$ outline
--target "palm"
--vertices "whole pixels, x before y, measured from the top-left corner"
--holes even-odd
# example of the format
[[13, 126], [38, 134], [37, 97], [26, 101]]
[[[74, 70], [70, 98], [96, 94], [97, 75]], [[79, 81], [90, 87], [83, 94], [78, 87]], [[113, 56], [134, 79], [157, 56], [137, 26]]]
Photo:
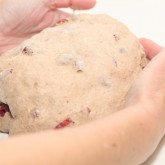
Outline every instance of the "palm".
[[[24, 2], [21, 1], [23, 0], [17, 0], [17, 3], [13, 2], [16, 0], [8, 0], [4, 2], [3, 10], [2, 23], [3, 23], [0, 28], [0, 31], [7, 35], [9, 35], [17, 37], [21, 37], [28, 36], [34, 33], [36, 33], [40, 31], [44, 28], [54, 24], [62, 17], [66, 16], [61, 14], [63, 13], [58, 11], [59, 10], [54, 10], [54, 11], [49, 8], [42, 2], [41, 4], [40, 0], [36, 1], [37, 0], [30, 1], [24, 0]], [[54, 18], [55, 13], [56, 14], [56, 18]]]
[[161, 107], [164, 111], [165, 103], [165, 64], [164, 66], [165, 60], [165, 50], [162, 49], [164, 48], [151, 41], [146, 39], [142, 39], [140, 40], [145, 50], [147, 58], [150, 60], [151, 60], [145, 69], [143, 70], [134, 83], [131, 89], [128, 94], [126, 105], [126, 106], [134, 104], [138, 102], [139, 101], [151, 101], [159, 107]]

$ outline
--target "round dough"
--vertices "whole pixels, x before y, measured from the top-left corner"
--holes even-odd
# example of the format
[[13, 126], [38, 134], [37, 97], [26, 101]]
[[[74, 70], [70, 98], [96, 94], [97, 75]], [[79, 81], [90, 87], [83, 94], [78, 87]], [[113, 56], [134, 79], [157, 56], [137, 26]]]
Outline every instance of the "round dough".
[[19, 133], [37, 131], [49, 129], [57, 129], [69, 126], [77, 126], [86, 122], [100, 118], [119, 110], [123, 107], [127, 93], [130, 87], [132, 82], [139, 72], [143, 69], [147, 62], [144, 51], [137, 38], [121, 23], [107, 15], [75, 15], [67, 21], [63, 22], [52, 28], [48, 28], [24, 42], [19, 46], [10, 51], [6, 52], [1, 58], [0, 72], [0, 101], [8, 105], [11, 110], [3, 110], [3, 114], [0, 118], [0, 130], [3, 132], [9, 132], [10, 135]]

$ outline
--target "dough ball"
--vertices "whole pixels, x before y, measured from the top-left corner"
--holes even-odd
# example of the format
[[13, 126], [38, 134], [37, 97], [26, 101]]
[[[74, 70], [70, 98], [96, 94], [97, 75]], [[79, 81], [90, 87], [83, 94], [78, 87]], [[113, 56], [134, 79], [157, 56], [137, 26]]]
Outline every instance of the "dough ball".
[[19, 46], [1, 56], [0, 75], [0, 99], [1, 103], [0, 114], [0, 131], [9, 133], [10, 135], [27, 132], [32, 132], [50, 129], [56, 130], [62, 128], [72, 126], [77, 126], [87, 122], [101, 118], [119, 110], [124, 106], [126, 95], [133, 81], [139, 72], [143, 69], [147, 62], [143, 49], [136, 36], [129, 31], [127, 27], [121, 23], [107, 15], [75, 15], [67, 21], [63, 22], [52, 28], [48, 28], [24, 42]]

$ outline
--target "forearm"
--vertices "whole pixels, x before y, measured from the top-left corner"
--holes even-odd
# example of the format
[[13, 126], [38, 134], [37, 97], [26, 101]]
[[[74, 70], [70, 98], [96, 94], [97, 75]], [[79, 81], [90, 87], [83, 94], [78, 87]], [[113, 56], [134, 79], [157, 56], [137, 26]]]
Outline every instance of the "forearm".
[[80, 127], [65, 129], [65, 130], [46, 132], [43, 133], [11, 138], [0, 142], [0, 146], [1, 164], [9, 165], [7, 164], [18, 165], [22, 164], [27, 165], [34, 165], [38, 164], [43, 165], [47, 164], [52, 165], [56, 164], [63, 165], [67, 164], [78, 165], [101, 165], [99, 164], [106, 165], [112, 164], [115, 165], [136, 165], [144, 161], [155, 149], [160, 140], [164, 134], [164, 130], [162, 126], [162, 119], [160, 114], [160, 116], [149, 108], [144, 106], [138, 105], [133, 107], [128, 108], [103, 119], [85, 125]]

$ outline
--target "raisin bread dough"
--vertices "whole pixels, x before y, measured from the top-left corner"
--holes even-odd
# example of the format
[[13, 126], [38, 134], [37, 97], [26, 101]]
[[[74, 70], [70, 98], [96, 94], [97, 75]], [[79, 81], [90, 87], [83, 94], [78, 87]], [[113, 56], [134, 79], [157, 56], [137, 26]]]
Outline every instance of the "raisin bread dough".
[[89, 121], [100, 118], [119, 110], [123, 107], [127, 93], [130, 87], [132, 82], [139, 72], [143, 69], [147, 62], [143, 49], [135, 35], [134, 35], [121, 23], [107, 15], [76, 15], [65, 22], [63, 21], [55, 27], [46, 29], [40, 33], [27, 40], [17, 47], [1, 56], [0, 75], [0, 101], [9, 106], [9, 110], [3, 110], [3, 114], [0, 118], [0, 131], [7, 132], [11, 135], [26, 132], [30, 132], [51, 129], [57, 129], [69, 126], [77, 126]]

